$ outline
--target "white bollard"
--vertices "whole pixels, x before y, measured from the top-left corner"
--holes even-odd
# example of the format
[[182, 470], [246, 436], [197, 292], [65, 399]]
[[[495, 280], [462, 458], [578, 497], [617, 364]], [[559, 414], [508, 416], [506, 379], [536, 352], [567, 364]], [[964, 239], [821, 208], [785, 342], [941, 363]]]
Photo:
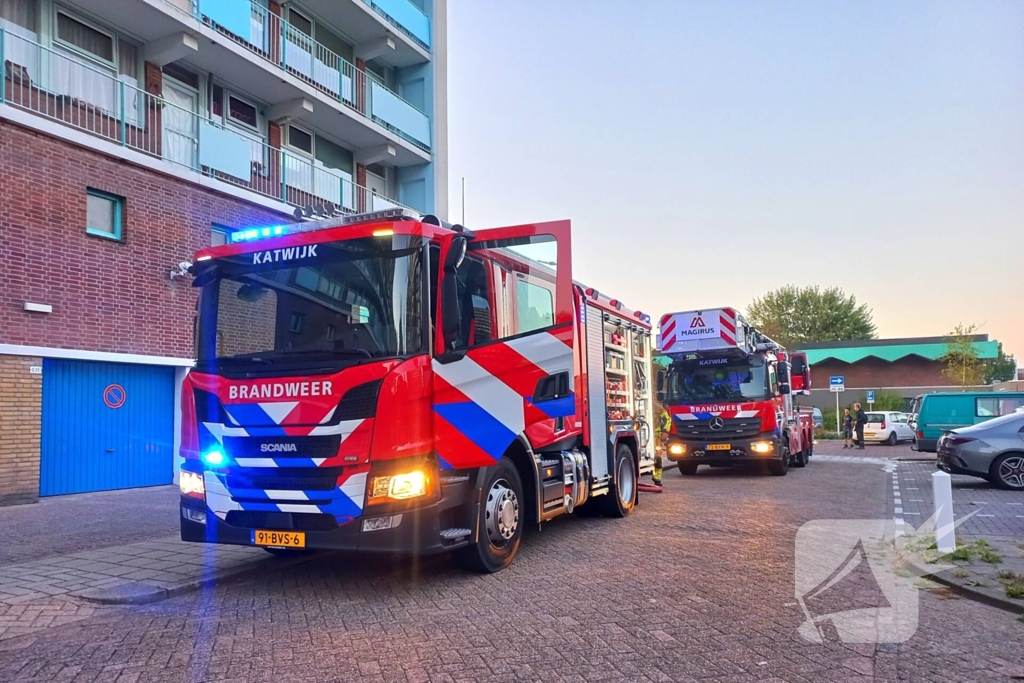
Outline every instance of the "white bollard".
[[935, 524], [936, 546], [939, 552], [950, 553], [956, 550], [951, 478], [947, 472], [937, 471], [932, 475], [933, 485], [933, 499], [935, 507]]

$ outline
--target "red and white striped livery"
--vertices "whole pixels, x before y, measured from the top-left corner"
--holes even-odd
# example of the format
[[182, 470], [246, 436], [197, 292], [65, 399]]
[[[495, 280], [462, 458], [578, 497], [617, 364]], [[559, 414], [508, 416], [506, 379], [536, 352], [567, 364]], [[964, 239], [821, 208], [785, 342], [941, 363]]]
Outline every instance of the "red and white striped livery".
[[661, 332], [658, 343], [659, 350], [666, 354], [719, 350], [746, 346], [747, 342], [745, 333], [747, 322], [734, 307], [718, 308], [665, 314], [659, 323]]

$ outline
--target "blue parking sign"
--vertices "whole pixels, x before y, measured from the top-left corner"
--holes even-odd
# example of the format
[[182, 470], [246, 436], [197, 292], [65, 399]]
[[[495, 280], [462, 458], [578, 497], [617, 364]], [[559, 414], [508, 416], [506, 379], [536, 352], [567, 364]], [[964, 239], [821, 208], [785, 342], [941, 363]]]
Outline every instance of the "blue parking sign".
[[874, 402], [875, 400], [875, 392], [873, 391], [867, 391], [866, 394], [866, 400], [869, 404]]

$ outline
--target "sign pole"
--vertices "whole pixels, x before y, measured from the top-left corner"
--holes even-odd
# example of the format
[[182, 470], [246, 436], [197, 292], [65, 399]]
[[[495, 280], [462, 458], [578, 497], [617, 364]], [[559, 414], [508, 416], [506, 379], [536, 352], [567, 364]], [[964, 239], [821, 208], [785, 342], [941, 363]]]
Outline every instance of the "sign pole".
[[834, 392], [836, 399], [836, 409], [837, 429], [837, 433], [842, 433], [840, 427], [839, 403], [839, 392]]

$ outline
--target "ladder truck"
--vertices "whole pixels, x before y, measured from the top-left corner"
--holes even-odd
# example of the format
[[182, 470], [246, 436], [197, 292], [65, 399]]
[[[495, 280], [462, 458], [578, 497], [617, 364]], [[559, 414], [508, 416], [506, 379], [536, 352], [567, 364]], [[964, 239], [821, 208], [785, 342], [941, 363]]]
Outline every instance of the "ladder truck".
[[794, 402], [794, 395], [810, 394], [810, 374], [805, 354], [789, 353], [764, 333], [751, 326], [735, 308], [725, 307], [665, 314], [659, 321], [658, 349], [667, 363], [657, 377], [657, 398], [670, 414], [671, 424], [665, 447], [666, 458], [676, 463], [682, 475], [694, 475], [699, 466], [763, 465], [775, 476], [786, 476], [790, 466], [804, 467], [814, 450], [812, 409], [800, 409]]
[[330, 218], [295, 225], [255, 228], [234, 233], [229, 244], [200, 250], [191, 269], [199, 293], [196, 324], [197, 362], [183, 384], [179, 526], [184, 541], [257, 546], [282, 555], [317, 548], [416, 555], [454, 551], [468, 569], [493, 573], [508, 565], [518, 551], [524, 527], [578, 511], [620, 519], [635, 510], [640, 476], [653, 471], [653, 384], [648, 377], [652, 347], [651, 317], [572, 279], [570, 227], [568, 220], [474, 231], [402, 209]]

